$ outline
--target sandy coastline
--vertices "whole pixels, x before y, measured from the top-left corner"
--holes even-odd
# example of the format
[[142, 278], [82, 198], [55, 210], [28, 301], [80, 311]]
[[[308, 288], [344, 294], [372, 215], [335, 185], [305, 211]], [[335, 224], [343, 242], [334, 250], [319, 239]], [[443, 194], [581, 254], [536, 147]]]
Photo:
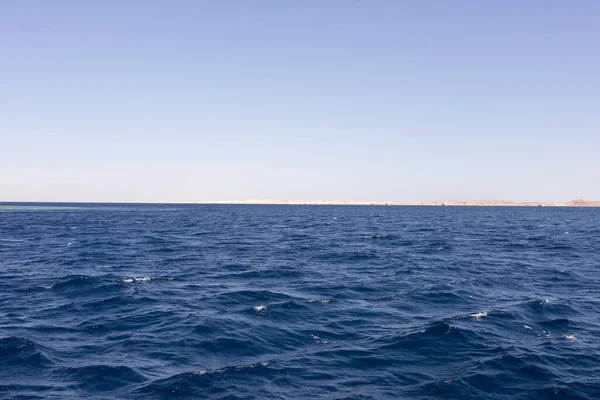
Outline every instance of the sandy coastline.
[[395, 206], [399, 205], [406, 206], [440, 206], [444, 205], [449, 206], [505, 206], [510, 207], [521, 206], [538, 207], [536, 206], [551, 207], [600, 207], [600, 201], [575, 200], [567, 202], [522, 202], [498, 200], [463, 200], [415, 201], [411, 202], [401, 201], [372, 201], [350, 200], [295, 200], [273, 199], [253, 199], [247, 200], [218, 201], [217, 204], [261, 204], [266, 205], [270, 204], [275, 205], [364, 205]]

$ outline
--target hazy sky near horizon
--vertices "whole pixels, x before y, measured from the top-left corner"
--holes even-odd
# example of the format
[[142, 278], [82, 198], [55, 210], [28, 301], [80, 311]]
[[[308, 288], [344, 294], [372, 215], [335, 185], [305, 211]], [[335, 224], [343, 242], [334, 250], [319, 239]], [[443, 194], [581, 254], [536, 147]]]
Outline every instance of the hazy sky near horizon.
[[378, 0], [136, 1], [0, 1], [0, 201], [131, 201], [152, 202], [233, 200], [260, 198], [383, 200], [492, 199], [559, 201], [577, 198], [600, 199], [600, 1], [593, 0], [421, 1]]

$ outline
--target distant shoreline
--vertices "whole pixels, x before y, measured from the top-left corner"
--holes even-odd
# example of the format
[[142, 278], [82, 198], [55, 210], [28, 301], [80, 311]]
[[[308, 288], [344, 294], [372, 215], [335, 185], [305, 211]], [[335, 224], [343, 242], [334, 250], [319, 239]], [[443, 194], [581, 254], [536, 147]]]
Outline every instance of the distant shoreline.
[[575, 200], [567, 202], [523, 202], [496, 200], [467, 200], [461, 201], [457, 200], [439, 201], [415, 201], [411, 202], [401, 201], [371, 201], [349, 200], [292, 200], [270, 199], [257, 199], [255, 200], [229, 201], [219, 201], [214, 204], [231, 204], [284, 205], [368, 205], [391, 206], [481, 206], [532, 207], [600, 207], [600, 201]]
[[68, 202], [44, 201], [40, 202], [28, 201], [0, 201], [0, 208], [6, 209], [14, 207], [44, 205], [54, 205], [58, 207], [68, 206], [91, 205], [113, 205], [118, 204], [141, 205], [219, 205], [337, 205], [360, 206], [447, 206], [494, 207], [600, 207], [600, 201], [575, 200], [566, 202], [533, 202], [531, 201], [523, 202], [500, 200], [451, 200], [443, 201], [439, 200], [433, 201], [380, 201], [346, 200], [295, 200], [273, 199], [253, 199], [247, 200], [204, 201], [154, 202], [108, 202], [82, 201]]

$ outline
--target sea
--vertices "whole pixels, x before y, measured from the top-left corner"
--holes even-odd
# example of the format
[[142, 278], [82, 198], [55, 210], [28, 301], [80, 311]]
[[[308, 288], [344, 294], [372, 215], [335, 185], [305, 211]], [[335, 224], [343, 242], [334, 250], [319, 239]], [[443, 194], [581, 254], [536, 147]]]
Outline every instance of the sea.
[[269, 205], [31, 204], [0, 203], [0, 399], [600, 399], [600, 208]]

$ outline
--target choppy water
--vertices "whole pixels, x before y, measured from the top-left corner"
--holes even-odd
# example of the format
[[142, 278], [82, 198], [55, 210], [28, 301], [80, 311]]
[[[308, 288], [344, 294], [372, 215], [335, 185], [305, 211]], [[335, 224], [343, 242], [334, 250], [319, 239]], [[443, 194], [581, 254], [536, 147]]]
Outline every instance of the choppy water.
[[600, 399], [600, 209], [325, 206], [176, 206], [172, 205], [33, 207], [0, 207], [0, 398], [111, 399], [213, 398], [218, 399], [386, 399], [411, 398], [510, 399]]

